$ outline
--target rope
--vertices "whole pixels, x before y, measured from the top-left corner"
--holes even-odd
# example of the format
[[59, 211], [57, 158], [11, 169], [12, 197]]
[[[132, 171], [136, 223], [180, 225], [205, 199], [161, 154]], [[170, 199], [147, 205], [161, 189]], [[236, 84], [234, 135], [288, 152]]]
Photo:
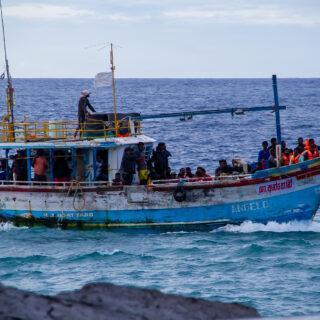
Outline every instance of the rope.
[[[80, 211], [84, 209], [86, 204], [86, 200], [84, 194], [82, 186], [81, 187], [81, 182], [77, 180], [72, 180], [67, 193], [67, 197], [69, 197], [72, 191], [74, 191], [73, 198], [73, 206], [74, 210], [79, 211]], [[83, 199], [83, 205], [78, 207], [76, 207], [76, 199], [78, 195], [78, 199], [81, 198]]]

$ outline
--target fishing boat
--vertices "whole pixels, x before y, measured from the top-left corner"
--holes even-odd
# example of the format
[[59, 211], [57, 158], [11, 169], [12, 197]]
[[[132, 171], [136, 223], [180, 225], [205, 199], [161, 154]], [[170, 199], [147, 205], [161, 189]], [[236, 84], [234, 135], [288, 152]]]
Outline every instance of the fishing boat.
[[[132, 184], [128, 185], [116, 184], [112, 181], [120, 170], [124, 151], [127, 147], [136, 148], [139, 142], [144, 142], [146, 159], [150, 158], [155, 140], [144, 134], [142, 130], [142, 121], [163, 118], [193, 119], [197, 116], [227, 114], [235, 115], [244, 113], [273, 111], [275, 115], [277, 142], [281, 142], [280, 110], [287, 109], [279, 104], [276, 75], [272, 76], [274, 97], [274, 102], [269, 106], [221, 109], [155, 114], [132, 113], [128, 114], [118, 113], [116, 107], [115, 81], [112, 44], [110, 52], [114, 111], [110, 113], [93, 114], [87, 118], [84, 126], [79, 128], [78, 121], [45, 121], [41, 122], [17, 121], [13, 113], [14, 109], [13, 86], [9, 68], [4, 37], [7, 85], [7, 114], [0, 125], [0, 148], [6, 154], [1, 158], [0, 191], [0, 221], [10, 221], [18, 225], [34, 226], [38, 224], [66, 228], [74, 227], [83, 228], [87, 227], [167, 229], [206, 229], [228, 224], [239, 224], [247, 220], [264, 223], [271, 221], [284, 222], [295, 220], [312, 220], [320, 205], [320, 157], [293, 165], [281, 166], [280, 144], [277, 148], [277, 167], [258, 171], [251, 174], [239, 174], [230, 176], [183, 179], [173, 179], [149, 181], [147, 185]], [[48, 160], [47, 176], [49, 181], [34, 181], [32, 161], [39, 149]], [[63, 157], [71, 169], [70, 181], [55, 181], [54, 164], [57, 157]], [[21, 181], [12, 178], [10, 168], [13, 161], [20, 164], [25, 170], [25, 178]], [[97, 182], [98, 156], [106, 165], [105, 179]], [[3, 36], [4, 32], [3, 18], [1, 9]], [[75, 138], [75, 131], [81, 133]]]

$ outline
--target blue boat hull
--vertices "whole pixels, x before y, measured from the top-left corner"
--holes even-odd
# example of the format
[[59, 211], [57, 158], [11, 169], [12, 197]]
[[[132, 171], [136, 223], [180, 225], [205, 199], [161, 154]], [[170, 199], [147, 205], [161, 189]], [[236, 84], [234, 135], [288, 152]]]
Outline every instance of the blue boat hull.
[[25, 224], [32, 225], [40, 223], [50, 226], [54, 226], [59, 225], [63, 227], [70, 227], [74, 226], [81, 227], [96, 227], [121, 228], [125, 227], [140, 228], [195, 229], [208, 229], [221, 226], [227, 224], [239, 224], [247, 220], [255, 222], [264, 223], [271, 221], [282, 222], [286, 222], [294, 220], [312, 220], [319, 207], [320, 202], [320, 198], [318, 194], [320, 188], [316, 186], [285, 194], [246, 201], [238, 201], [225, 204], [204, 206], [157, 209], [121, 210], [103, 210], [89, 211], [83, 210], [78, 213], [71, 211], [66, 211], [56, 210], [49, 213], [33, 210], [31, 218], [28, 211], [6, 210], [2, 208], [1, 215], [2, 219], [13, 221], [18, 224]]

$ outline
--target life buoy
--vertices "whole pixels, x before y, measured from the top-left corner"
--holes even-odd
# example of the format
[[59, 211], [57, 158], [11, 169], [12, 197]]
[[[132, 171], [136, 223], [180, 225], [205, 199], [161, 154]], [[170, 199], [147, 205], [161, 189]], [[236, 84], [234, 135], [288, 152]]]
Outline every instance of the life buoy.
[[178, 186], [175, 190], [173, 194], [174, 199], [178, 202], [182, 202], [186, 200], [186, 192], [182, 186]]

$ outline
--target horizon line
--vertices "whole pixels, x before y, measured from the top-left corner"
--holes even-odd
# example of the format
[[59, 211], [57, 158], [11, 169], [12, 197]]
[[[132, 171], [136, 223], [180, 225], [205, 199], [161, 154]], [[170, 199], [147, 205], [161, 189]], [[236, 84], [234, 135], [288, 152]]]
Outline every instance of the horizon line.
[[[117, 77], [116, 80], [124, 80], [128, 79], [137, 80], [141, 79], [142, 80], [236, 80], [234, 79], [245, 80], [252, 79], [263, 80], [272, 78], [272, 74], [270, 77], [178, 77], [123, 77]], [[93, 77], [12, 77], [12, 79], [21, 80], [36, 80], [45, 79], [49, 80], [50, 79], [54, 80], [59, 79], [75, 79], [92, 80], [95, 78]], [[285, 77], [277, 76], [278, 79], [320, 79], [320, 76], [295, 76], [297, 77], [289, 76]]]

